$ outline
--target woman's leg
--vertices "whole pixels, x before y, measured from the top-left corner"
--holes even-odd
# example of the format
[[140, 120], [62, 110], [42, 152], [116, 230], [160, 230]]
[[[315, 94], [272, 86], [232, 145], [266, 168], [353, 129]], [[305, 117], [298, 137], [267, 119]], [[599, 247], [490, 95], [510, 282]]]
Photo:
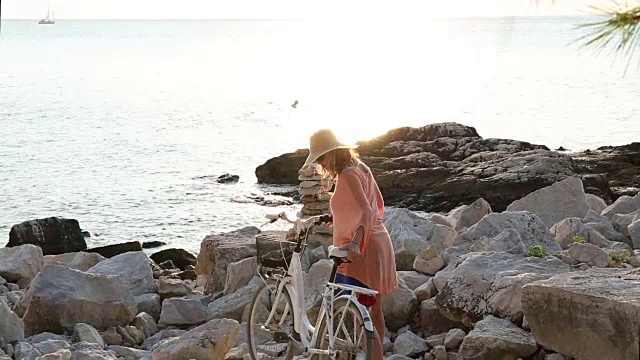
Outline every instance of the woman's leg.
[[377, 334], [376, 340], [374, 341], [373, 352], [373, 360], [384, 360], [384, 353], [383, 344], [385, 333], [385, 325], [383, 312], [382, 305], [382, 295], [377, 295], [376, 303], [371, 309], [371, 315], [375, 330]]

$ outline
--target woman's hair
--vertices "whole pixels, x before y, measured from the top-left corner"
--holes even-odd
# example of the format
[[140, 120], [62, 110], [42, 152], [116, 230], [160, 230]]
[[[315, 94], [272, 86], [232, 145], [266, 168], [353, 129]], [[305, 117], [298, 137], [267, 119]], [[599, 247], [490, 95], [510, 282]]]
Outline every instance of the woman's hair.
[[347, 148], [339, 148], [341, 149], [336, 149], [322, 155], [319, 159], [326, 159], [323, 169], [324, 174], [335, 180], [337, 177], [345, 168], [358, 165], [360, 162], [360, 158], [358, 154], [355, 150]]

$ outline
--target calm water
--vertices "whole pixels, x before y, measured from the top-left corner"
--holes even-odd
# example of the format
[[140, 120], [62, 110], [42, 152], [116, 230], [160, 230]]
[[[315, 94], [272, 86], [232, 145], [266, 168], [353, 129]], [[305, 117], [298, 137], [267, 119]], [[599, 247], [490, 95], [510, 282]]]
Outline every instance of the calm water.
[[[456, 121], [476, 127], [483, 137], [502, 137], [576, 149], [627, 143], [640, 138], [640, 72], [634, 63], [624, 76], [624, 61], [580, 52], [570, 43], [581, 34], [573, 28], [583, 20], [579, 18], [463, 19], [444, 21], [329, 24], [289, 21], [61, 21], [50, 27], [30, 21], [4, 21], [0, 41], [0, 243], [7, 240], [11, 225], [33, 218], [59, 216], [79, 219], [82, 228], [101, 234], [92, 245], [135, 240], [159, 240], [196, 252], [205, 234], [261, 223], [263, 213], [277, 211], [243, 200], [273, 189], [256, 186], [254, 169], [269, 158], [305, 146], [309, 135], [318, 127], [332, 127], [347, 141], [366, 139], [398, 126], [418, 126], [441, 121]], [[226, 171], [241, 176], [238, 185], [219, 185], [214, 179]], [[288, 106], [296, 99], [301, 103], [297, 110]]]

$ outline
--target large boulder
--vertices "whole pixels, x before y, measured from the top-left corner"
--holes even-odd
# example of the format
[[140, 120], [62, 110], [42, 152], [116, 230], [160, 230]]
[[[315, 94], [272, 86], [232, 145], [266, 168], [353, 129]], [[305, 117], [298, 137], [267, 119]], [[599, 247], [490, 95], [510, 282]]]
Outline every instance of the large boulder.
[[[582, 181], [576, 177], [569, 177], [550, 186], [535, 191], [520, 199], [513, 202], [507, 207], [507, 211], [528, 211], [537, 215], [549, 228], [563, 219], [570, 217], [576, 217], [580, 218], [584, 217], [590, 208], [587, 202]], [[562, 198], [562, 202], [557, 200]]]
[[27, 221], [12, 226], [9, 236], [9, 241], [6, 247], [11, 247], [26, 244], [31, 244], [39, 246], [42, 249], [43, 255], [53, 255], [86, 250], [87, 247], [84, 236], [77, 220], [53, 217], [38, 219]]
[[523, 314], [520, 298], [523, 285], [539, 280], [548, 278], [554, 275], [570, 271], [570, 267], [562, 261], [554, 257], [538, 258], [500, 252], [489, 252], [487, 253], [472, 253], [462, 256], [458, 261], [450, 263], [447, 267], [438, 273], [434, 279], [437, 284], [442, 284], [435, 299], [439, 307], [452, 319], [464, 322], [482, 319], [487, 314], [517, 322], [522, 321]]
[[150, 256], [152, 260], [159, 264], [169, 260], [181, 270], [186, 270], [190, 266], [195, 266], [197, 262], [196, 257], [187, 251], [183, 249], [175, 248], [171, 248], [156, 252]]
[[44, 265], [62, 265], [74, 269], [82, 271], [86, 271], [88, 270], [100, 262], [107, 259], [98, 253], [80, 252], [74, 252], [72, 253], [68, 253], [56, 255], [48, 255], [44, 256]]
[[640, 334], [640, 272], [636, 270], [606, 269], [589, 269], [591, 270], [560, 274], [549, 279], [533, 282], [523, 287], [521, 299], [525, 315], [537, 342], [546, 348], [576, 359], [587, 360], [613, 359], [622, 360], [635, 360], [640, 358], [639, 342]]
[[531, 246], [541, 246], [550, 254], [561, 251], [560, 247], [551, 236], [551, 234], [548, 228], [537, 215], [527, 211], [507, 211], [500, 213], [492, 213], [485, 216], [477, 223], [469, 228], [460, 235], [457, 243], [470, 246], [484, 237], [489, 238], [493, 238], [498, 236], [506, 230], [511, 229], [517, 231], [523, 244], [527, 249]]
[[184, 325], [197, 325], [205, 322], [206, 318], [205, 308], [200, 300], [195, 299], [175, 298], [165, 300], [162, 304], [162, 310], [158, 324], [165, 325], [181, 326]]
[[15, 341], [24, 341], [24, 326], [22, 320], [11, 310], [6, 302], [5, 302], [3, 297], [0, 297], [0, 347]]
[[186, 360], [190, 359], [209, 360], [216, 360], [223, 359], [227, 353], [234, 345], [240, 330], [240, 325], [237, 321], [225, 319], [212, 320], [189, 331], [172, 341], [168, 341], [161, 344], [153, 350], [153, 360]]
[[105, 260], [90, 268], [87, 272], [93, 274], [114, 276], [120, 279], [131, 290], [131, 294], [134, 296], [155, 292], [157, 291], [156, 283], [153, 277], [153, 272], [149, 263], [149, 259], [145, 253], [141, 252], [129, 252], [115, 256], [109, 259]]
[[399, 286], [394, 292], [386, 296], [382, 297], [384, 316], [387, 328], [392, 331], [396, 331], [407, 324], [411, 323], [414, 317], [419, 310], [419, 305], [415, 294], [403, 281], [399, 281]]
[[253, 300], [258, 290], [264, 283], [262, 279], [256, 276], [251, 280], [247, 286], [233, 293], [224, 296], [208, 304], [207, 309], [207, 320], [226, 318], [241, 321], [245, 309]]
[[610, 219], [617, 214], [626, 214], [634, 212], [640, 209], [640, 191], [634, 196], [624, 195], [620, 197], [612, 204], [603, 210], [601, 214], [606, 217]]
[[438, 251], [442, 251], [452, 245], [456, 236], [456, 231], [448, 226], [436, 223], [430, 220], [421, 217], [409, 210], [404, 208], [386, 209], [383, 219], [385, 227], [388, 229], [394, 248], [396, 267], [399, 270], [413, 270], [414, 261], [419, 254], [428, 247], [433, 244]]
[[198, 255], [196, 267], [196, 273], [204, 278], [206, 283], [205, 288], [205, 293], [208, 294], [223, 290], [226, 282], [228, 265], [243, 259], [256, 255], [255, 235], [261, 232], [257, 227], [247, 227], [232, 232], [215, 235], [209, 235], [202, 241], [200, 251]]
[[137, 312], [136, 303], [127, 286], [119, 278], [103, 275], [89, 274], [58, 265], [46, 265], [40, 272], [33, 281], [28, 291], [21, 300], [21, 306], [27, 309], [23, 319], [25, 327], [25, 335], [28, 336], [47, 331], [55, 333], [60, 333], [73, 330], [76, 323], [86, 323], [100, 330], [119, 325], [127, 325], [133, 320]]
[[29, 244], [8, 248], [0, 248], [0, 276], [9, 282], [18, 283], [22, 288], [27, 287], [43, 266], [43, 254], [41, 249], [37, 246]]
[[525, 358], [532, 355], [537, 351], [538, 347], [534, 338], [530, 333], [518, 327], [509, 321], [497, 318], [489, 315], [477, 323], [474, 328], [464, 339], [460, 348], [459, 355], [463, 356], [465, 360], [488, 360]]

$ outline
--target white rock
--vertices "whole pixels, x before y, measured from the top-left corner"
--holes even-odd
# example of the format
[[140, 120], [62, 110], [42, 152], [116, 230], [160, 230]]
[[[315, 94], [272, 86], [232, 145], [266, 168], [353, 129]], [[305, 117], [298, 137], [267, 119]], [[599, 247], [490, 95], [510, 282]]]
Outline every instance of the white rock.
[[127, 286], [118, 278], [101, 275], [90, 274], [71, 269], [58, 265], [47, 265], [40, 271], [20, 303], [29, 305], [23, 319], [27, 336], [46, 331], [57, 333], [65, 331], [72, 331], [76, 323], [85, 323], [99, 329], [103, 329], [120, 324], [127, 324], [134, 318], [137, 311], [136, 304]]
[[68, 342], [69, 340], [70, 339], [63, 335], [55, 334], [48, 332], [44, 332], [32, 336], [27, 339], [28, 343], [34, 344], [45, 341], [54, 340], [62, 340]]
[[20, 245], [22, 246], [0, 248], [0, 275], [9, 282], [17, 283], [20, 287], [24, 288], [28, 286], [43, 266], [43, 255], [40, 247], [30, 244]]
[[558, 353], [552, 353], [554, 354], [549, 354], [545, 356], [545, 360], [566, 360], [566, 357]]
[[640, 220], [636, 220], [628, 226], [627, 230], [632, 241], [633, 247], [635, 249], [640, 249]]
[[71, 360], [118, 360], [115, 354], [109, 351], [106, 351], [97, 344], [84, 342], [80, 342], [72, 345], [71, 348], [72, 355], [71, 356]]
[[390, 331], [395, 331], [409, 323], [410, 323], [417, 311], [419, 305], [415, 294], [400, 279], [398, 288], [392, 293], [382, 298], [385, 321]]
[[579, 243], [573, 243], [568, 250], [568, 255], [574, 259], [582, 263], [585, 263], [591, 266], [600, 267], [607, 267], [611, 260], [609, 255], [596, 246], [588, 243], [583, 244]]
[[259, 288], [264, 284], [260, 278], [256, 276], [251, 280], [247, 286], [231, 294], [222, 297], [212, 302], [207, 306], [206, 315], [206, 320], [219, 319], [232, 319], [237, 321], [241, 321], [245, 308], [254, 298]]
[[626, 195], [620, 197], [612, 204], [603, 210], [601, 214], [606, 217], [610, 219], [616, 214], [626, 214], [634, 212], [640, 209], [640, 192], [633, 197]]
[[433, 354], [435, 358], [435, 360], [447, 360], [448, 358], [447, 352], [445, 347], [441, 345], [437, 345], [439, 346], [435, 346], [433, 350]]
[[76, 252], [57, 255], [48, 255], [44, 256], [44, 265], [62, 265], [74, 269], [82, 271], [86, 271], [88, 270], [100, 262], [107, 259], [98, 253]]
[[640, 296], [640, 277], [637, 270], [607, 269], [594, 268], [589, 270], [571, 272], [555, 276], [549, 279], [528, 284], [523, 289], [522, 296], [523, 310], [537, 342], [545, 348], [576, 359], [594, 360], [599, 359], [640, 359], [640, 350], [636, 345], [640, 336], [640, 304], [637, 300]]
[[67, 349], [62, 349], [52, 353], [48, 353], [36, 358], [36, 360], [70, 360], [72, 356], [71, 350]]
[[181, 280], [169, 278], [162, 276], [156, 281], [157, 284], [158, 292], [162, 300], [169, 298], [174, 297], [182, 297], [191, 294], [191, 290], [190, 286]]
[[111, 345], [107, 347], [107, 350], [114, 352], [118, 356], [126, 359], [145, 360], [152, 360], [152, 353], [149, 351], [115, 345]]
[[595, 195], [591, 194], [585, 194], [585, 197], [588, 205], [590, 209], [598, 213], [602, 213], [607, 206], [605, 201], [601, 198]]
[[440, 270], [444, 267], [444, 261], [441, 256], [438, 256], [428, 260], [425, 260], [419, 256], [417, 256], [414, 261], [413, 266], [414, 269], [424, 274], [434, 275]]
[[138, 313], [144, 312], [149, 314], [153, 319], [157, 321], [159, 319], [161, 311], [161, 300], [160, 295], [154, 293], [150, 293], [137, 296], [134, 298], [137, 305]]
[[460, 236], [459, 243], [470, 245], [484, 237], [493, 238], [499, 235], [504, 231], [508, 229], [512, 229], [518, 232], [523, 243], [527, 248], [531, 246], [538, 245], [544, 247], [549, 254], [560, 251], [561, 249], [551, 236], [547, 226], [533, 213], [524, 211], [511, 212], [510, 211], [499, 213], [491, 213], [482, 218], [479, 222], [463, 232]]
[[475, 224], [479, 221], [486, 215], [492, 212], [490, 204], [484, 199], [480, 198], [473, 202], [471, 205], [462, 207], [457, 211], [451, 212], [449, 218], [452, 219], [452, 224], [455, 230], [461, 231]]
[[74, 328], [74, 336], [80, 340], [78, 341], [96, 344], [103, 348], [105, 347], [104, 341], [96, 329], [90, 325], [82, 323], [77, 323]]
[[230, 294], [247, 285], [252, 278], [256, 275], [256, 267], [257, 265], [255, 257], [250, 257], [236, 262], [230, 263], [227, 268], [227, 276], [223, 294], [226, 295]]
[[15, 359], [24, 360], [34, 360], [38, 357], [42, 355], [41, 353], [30, 344], [26, 342], [19, 342], [14, 345], [14, 355]]
[[614, 228], [625, 236], [629, 236], [628, 229], [629, 225], [636, 221], [640, 219], [640, 209], [635, 211], [627, 214], [615, 214], [611, 217]]
[[166, 299], [162, 304], [162, 311], [160, 317], [159, 324], [164, 325], [172, 325], [176, 326], [185, 325], [197, 325], [205, 322], [206, 316], [206, 312], [202, 303], [198, 300], [194, 299], [174, 298]]
[[448, 267], [437, 274], [435, 281], [441, 273], [449, 275], [444, 286], [435, 298], [442, 311], [446, 311], [452, 318], [458, 318], [462, 321], [461, 315], [466, 315], [473, 319], [479, 319], [488, 314], [517, 321], [522, 319], [522, 308], [520, 300], [521, 289], [523, 285], [541, 279], [545, 279], [557, 274], [570, 271], [570, 267], [560, 260], [554, 257], [541, 258], [531, 257], [524, 258], [520, 256], [501, 252], [492, 252], [488, 253], [472, 253], [462, 256], [458, 263], [451, 263]]
[[[507, 211], [529, 211], [535, 214], [545, 223], [548, 228], [565, 218], [572, 217], [584, 217], [590, 209], [586, 199], [582, 180], [576, 177], [570, 177], [552, 185], [535, 191], [520, 199], [513, 202], [507, 207]], [[557, 200], [562, 198], [562, 202]]]
[[563, 249], [568, 249], [573, 243], [577, 241], [576, 238], [582, 238], [586, 242], [590, 243], [599, 247], [607, 247], [611, 246], [611, 241], [610, 241], [597, 231], [586, 226], [581, 218], [567, 218], [554, 225], [550, 230], [556, 241], [561, 247]]
[[466, 359], [488, 360], [525, 358], [533, 354], [537, 351], [537, 345], [533, 336], [528, 332], [521, 329], [507, 320], [494, 317], [489, 315], [476, 324], [475, 328], [464, 338], [459, 353], [462, 356]]
[[422, 274], [416, 271], [398, 271], [397, 274], [399, 278], [401, 278], [410, 289], [414, 290], [425, 283], [432, 277], [427, 275]]
[[410, 331], [406, 331], [396, 337], [393, 346], [393, 352], [397, 354], [403, 355], [409, 357], [413, 357], [424, 353], [429, 350], [429, 346], [427, 344], [425, 340]]
[[233, 346], [240, 330], [240, 326], [237, 321], [226, 319], [212, 320], [189, 331], [178, 338], [177, 340], [163, 344], [156, 348], [153, 352], [153, 360], [177, 360], [188, 359], [211, 360], [218, 360], [223, 359], [225, 355]]
[[470, 250], [474, 252], [478, 252], [501, 251], [513, 254], [523, 255], [523, 256], [527, 254], [527, 249], [522, 240], [519, 233], [513, 229], [506, 229], [493, 238], [483, 237], [471, 245]]
[[141, 251], [133, 251], [124, 253], [102, 261], [87, 271], [92, 274], [109, 275], [117, 277], [125, 283], [131, 291], [133, 296], [156, 292], [157, 288], [153, 276], [153, 272], [149, 263], [149, 259], [145, 253]]
[[437, 291], [434, 284], [433, 278], [430, 278], [426, 283], [420, 286], [414, 290], [414, 292], [416, 296], [419, 303], [420, 303], [425, 300], [431, 298], [437, 294]]
[[[33, 345], [40, 353], [44, 355], [57, 352], [61, 350], [69, 349], [70, 345], [67, 341], [63, 340], [48, 340], [40, 342], [33, 344]], [[69, 352], [69, 356], [71, 355]]]
[[165, 329], [150, 337], [143, 342], [142, 348], [147, 350], [151, 350], [157, 346], [163, 340], [173, 338], [177, 338], [181, 336], [187, 332], [185, 330], [173, 329]]
[[24, 325], [21, 318], [11, 310], [6, 302], [5, 302], [3, 297], [0, 297], [0, 346], [15, 341], [24, 341]]
[[145, 338], [148, 338], [154, 335], [158, 332], [158, 328], [156, 323], [154, 319], [148, 314], [144, 312], [140, 312], [142, 313], [137, 314], [135, 318], [132, 323], [137, 329], [143, 333]]
[[446, 249], [452, 245], [456, 236], [456, 231], [450, 227], [427, 220], [404, 208], [398, 208], [385, 210], [384, 221], [385, 226], [388, 230], [393, 243], [396, 260], [396, 266], [398, 270], [413, 270], [413, 264], [415, 257], [431, 244], [435, 245], [439, 251]]
[[444, 341], [444, 345], [447, 349], [452, 350], [456, 350], [463, 340], [466, 335], [465, 331], [461, 329], [451, 329], [446, 335]]

